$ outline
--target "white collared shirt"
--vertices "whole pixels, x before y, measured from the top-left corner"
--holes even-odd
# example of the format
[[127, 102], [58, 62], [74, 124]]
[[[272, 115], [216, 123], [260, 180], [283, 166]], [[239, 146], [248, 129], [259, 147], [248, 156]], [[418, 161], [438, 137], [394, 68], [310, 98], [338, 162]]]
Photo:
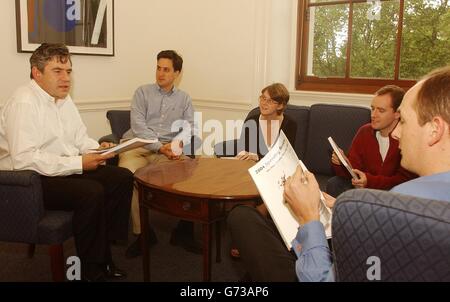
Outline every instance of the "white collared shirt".
[[376, 136], [379, 146], [379, 151], [382, 158], [383, 163], [385, 159], [389, 149], [390, 144], [389, 137], [390, 136], [384, 137], [382, 136], [380, 132], [381, 131], [376, 131]]
[[82, 159], [80, 155], [86, 153], [89, 149], [98, 148], [99, 144], [94, 140], [88, 137], [86, 128], [82, 121], [78, 111], [70, 96], [57, 101], [42, 89], [35, 81], [31, 80], [29, 84], [19, 88], [0, 110], [0, 170], [33, 170], [43, 175], [50, 176], [63, 176], [82, 173]]

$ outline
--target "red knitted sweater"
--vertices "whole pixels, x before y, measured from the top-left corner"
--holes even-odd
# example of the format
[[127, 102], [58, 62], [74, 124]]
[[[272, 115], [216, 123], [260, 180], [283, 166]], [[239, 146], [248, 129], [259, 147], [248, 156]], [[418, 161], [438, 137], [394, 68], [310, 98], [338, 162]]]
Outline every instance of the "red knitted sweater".
[[[384, 163], [379, 150], [379, 146], [375, 132], [369, 123], [361, 127], [358, 131], [353, 140], [348, 154], [348, 158], [353, 168], [366, 173], [367, 179], [367, 188], [388, 190], [397, 185], [418, 176], [404, 169], [400, 166], [401, 156], [398, 146], [398, 141], [394, 139], [389, 134], [389, 148]], [[341, 165], [336, 165], [332, 164], [336, 175], [350, 178], [348, 171]]]

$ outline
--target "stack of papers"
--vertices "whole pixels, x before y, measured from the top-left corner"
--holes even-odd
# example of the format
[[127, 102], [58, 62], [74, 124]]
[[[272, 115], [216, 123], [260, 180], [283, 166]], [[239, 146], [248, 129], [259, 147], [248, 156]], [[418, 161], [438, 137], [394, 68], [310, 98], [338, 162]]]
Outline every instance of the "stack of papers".
[[[280, 131], [279, 137], [268, 153], [257, 163], [249, 169], [249, 171], [268, 210], [287, 248], [290, 249], [292, 245], [291, 243], [298, 231], [300, 224], [289, 205], [285, 201], [283, 196], [285, 183], [288, 177], [293, 176], [299, 163], [305, 171], [306, 167], [299, 160], [293, 148], [283, 132]], [[322, 199], [320, 213], [320, 220], [325, 228], [327, 238], [331, 238], [331, 222], [332, 214], [330, 209], [326, 207]]]
[[89, 153], [107, 154], [114, 153], [118, 154], [127, 151], [144, 146], [150, 144], [158, 142], [158, 140], [156, 139], [149, 140], [138, 138], [133, 138], [113, 147], [109, 148], [105, 148], [92, 150], [91, 149]]

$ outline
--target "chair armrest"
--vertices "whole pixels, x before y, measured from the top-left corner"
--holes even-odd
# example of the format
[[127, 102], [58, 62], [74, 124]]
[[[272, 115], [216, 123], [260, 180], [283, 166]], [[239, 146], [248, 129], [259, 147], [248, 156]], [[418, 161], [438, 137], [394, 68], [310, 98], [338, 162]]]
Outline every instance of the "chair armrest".
[[[111, 134], [101, 137], [98, 141], [100, 145], [101, 143], [105, 142], [109, 142], [113, 143], [118, 144], [120, 143], [120, 139], [118, 138], [113, 134]], [[115, 157], [110, 159], [109, 159], [106, 161], [108, 165], [117, 166], [118, 166], [118, 156]]]
[[235, 139], [233, 140], [229, 140], [218, 143], [214, 146], [214, 154], [218, 157], [233, 157], [237, 155], [237, 147], [238, 141], [239, 140]]
[[0, 186], [7, 185], [18, 186], [22, 186], [26, 187], [32, 185], [37, 181], [40, 186], [40, 181], [39, 174], [33, 171], [0, 171]]
[[37, 227], [39, 220], [43, 217], [44, 213], [42, 190], [40, 175], [33, 171], [0, 171], [0, 240], [4, 241], [21, 242], [26, 242], [28, 243], [37, 241]]
[[332, 244], [334, 252], [334, 262], [337, 275], [337, 281], [357, 282], [368, 281], [368, 258], [375, 256], [381, 261], [381, 272], [380, 281], [385, 282], [450, 282], [449, 270], [450, 248], [450, 202], [435, 200], [385, 191], [370, 189], [353, 189], [340, 194], [333, 209], [332, 228]]
[[117, 144], [120, 142], [120, 138], [117, 138], [114, 134], [110, 134], [102, 137], [98, 140], [99, 144], [103, 143], [104, 142], [111, 142]]

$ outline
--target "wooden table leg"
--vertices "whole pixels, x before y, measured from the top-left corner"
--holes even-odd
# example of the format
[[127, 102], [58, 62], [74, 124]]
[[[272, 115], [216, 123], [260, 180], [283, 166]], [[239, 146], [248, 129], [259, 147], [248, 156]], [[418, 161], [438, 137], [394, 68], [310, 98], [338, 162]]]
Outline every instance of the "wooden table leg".
[[52, 277], [54, 282], [64, 282], [66, 279], [65, 268], [65, 264], [63, 250], [63, 246], [64, 245], [60, 244], [49, 245], [49, 252], [51, 264]]
[[149, 220], [148, 209], [144, 205], [144, 193], [141, 185], [138, 185], [139, 189], [139, 203], [140, 211], [141, 233], [141, 240], [140, 244], [141, 244], [142, 251], [144, 282], [150, 282], [150, 268], [149, 243], [148, 236], [149, 236], [148, 232]]
[[211, 259], [211, 229], [210, 224], [206, 223], [205, 222], [202, 226], [203, 234], [203, 281], [205, 282], [209, 282], [211, 278], [211, 265], [210, 267]]
[[221, 222], [219, 219], [216, 223], [216, 263], [222, 262], [221, 261]]

